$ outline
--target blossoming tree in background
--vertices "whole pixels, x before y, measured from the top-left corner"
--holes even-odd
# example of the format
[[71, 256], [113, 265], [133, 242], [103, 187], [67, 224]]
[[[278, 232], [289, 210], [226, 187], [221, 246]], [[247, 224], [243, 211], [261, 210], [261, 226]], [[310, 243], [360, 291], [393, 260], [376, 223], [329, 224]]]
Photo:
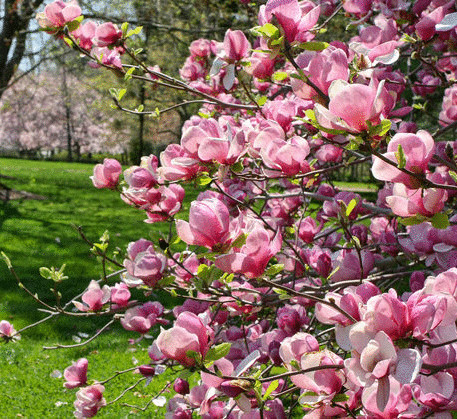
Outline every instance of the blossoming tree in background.
[[[107, 326], [118, 320], [126, 330], [154, 337], [148, 351], [151, 362], [138, 368], [146, 381], [161, 371], [180, 372], [168, 396], [167, 417], [285, 418], [290, 415], [309, 417], [451, 417], [457, 401], [457, 217], [455, 204], [457, 173], [453, 132], [457, 124], [455, 89], [457, 30], [457, 14], [454, 2], [317, 1], [269, 0], [258, 9], [258, 25], [248, 34], [229, 29], [223, 40], [194, 40], [179, 80], [142, 61], [128, 43], [139, 30], [107, 23], [84, 22], [78, 5], [58, 0], [48, 5], [38, 19], [43, 28], [101, 66], [134, 83], [136, 79], [189, 92], [193, 97], [176, 107], [201, 102], [201, 110], [184, 124], [180, 144], [172, 144], [159, 156], [144, 156], [141, 165], [123, 170], [117, 161], [109, 159], [94, 168], [93, 185], [119, 191], [125, 202], [145, 212], [146, 223], [170, 223], [169, 235], [157, 243], [139, 237], [128, 246], [119, 283], [108, 277], [90, 283], [81, 296], [66, 304], [46, 305], [51, 317], [66, 314], [74, 307], [83, 314], [112, 317]], [[75, 417], [92, 417], [106, 404], [109, 382], [87, 385], [88, 362], [83, 358], [65, 369], [66, 388], [76, 388]], [[338, 169], [368, 163], [381, 188], [371, 202], [355, 193], [337, 190], [332, 181]], [[359, 32], [348, 41], [321, 42], [320, 37], [333, 20], [343, 18]], [[424, 103], [430, 95], [442, 98], [442, 108], [434, 123], [424, 126]], [[151, 289], [164, 289], [183, 302], [167, 309], [149, 297]], [[115, 104], [121, 109], [158, 117], [168, 110], [127, 109], [121, 104], [125, 89], [112, 89]], [[181, 210], [186, 191], [183, 186], [204, 188], [185, 215]], [[1, 321], [0, 334], [7, 341], [19, 335], [8, 322]], [[42, 268], [42, 275], [59, 282], [62, 273]], [[133, 289], [144, 290], [144, 301], [131, 301]], [[103, 242], [93, 248], [109, 262]]]

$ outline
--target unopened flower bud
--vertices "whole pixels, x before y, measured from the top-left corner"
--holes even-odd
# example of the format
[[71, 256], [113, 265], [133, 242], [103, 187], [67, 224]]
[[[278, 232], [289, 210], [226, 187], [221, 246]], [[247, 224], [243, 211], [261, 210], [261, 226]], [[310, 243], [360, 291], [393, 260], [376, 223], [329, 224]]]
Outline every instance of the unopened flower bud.
[[153, 366], [145, 364], [139, 367], [139, 372], [145, 377], [150, 377], [155, 375], [155, 369]]
[[185, 380], [180, 378], [177, 378], [174, 383], [173, 388], [178, 394], [184, 395], [189, 394], [190, 390], [188, 381]]

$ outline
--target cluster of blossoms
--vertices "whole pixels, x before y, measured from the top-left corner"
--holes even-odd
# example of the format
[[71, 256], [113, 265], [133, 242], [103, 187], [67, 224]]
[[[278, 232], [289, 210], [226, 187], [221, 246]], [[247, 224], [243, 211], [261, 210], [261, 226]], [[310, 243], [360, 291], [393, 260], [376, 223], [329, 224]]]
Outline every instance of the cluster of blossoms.
[[[143, 157], [141, 165], [124, 170], [116, 160], [108, 159], [94, 168], [94, 187], [118, 190], [126, 203], [145, 211], [147, 223], [170, 222], [170, 234], [159, 243], [142, 238], [129, 244], [123, 264], [122, 281], [111, 286], [93, 280], [74, 307], [87, 315], [114, 315], [125, 329], [152, 340], [148, 353], [151, 363], [138, 369], [145, 378], [152, 379], [157, 371], [187, 370], [192, 379], [176, 378], [167, 406], [167, 418], [284, 418], [299, 411], [305, 418], [364, 417], [374, 418], [449, 417], [457, 402], [457, 287], [456, 142], [439, 142], [457, 119], [454, 83], [457, 67], [453, 53], [457, 39], [457, 14], [453, 1], [388, 2], [380, 0], [315, 1], [269, 0], [261, 6], [251, 40], [239, 30], [228, 30], [222, 42], [200, 39], [191, 43], [189, 56], [174, 84], [204, 99], [200, 112], [183, 125], [180, 144], [171, 144], [159, 156]], [[113, 24], [81, 23], [79, 6], [58, 0], [47, 6], [38, 21], [45, 30], [60, 37], [67, 27], [74, 47], [85, 51], [99, 63], [124, 73], [119, 54], [128, 50], [124, 34]], [[87, 359], [81, 359], [65, 370], [66, 388], [78, 388], [75, 416], [90, 417], [105, 405], [103, 384], [87, 385]], [[339, 190], [332, 181], [332, 173], [342, 167], [368, 163], [381, 188], [374, 203], [354, 192]], [[348, 41], [319, 42], [320, 22], [328, 24], [341, 8], [358, 26], [358, 34]], [[433, 133], [410, 121], [426, 98], [444, 93], [440, 122], [442, 128]], [[185, 190], [178, 182], [208, 187], [190, 204], [188, 213], [181, 213]], [[181, 297], [182, 304], [167, 308], [150, 296], [156, 288]], [[6, 339], [16, 333], [9, 323], [0, 322], [0, 335]], [[405, 76], [400, 55], [407, 55], [415, 70]], [[145, 78], [146, 64], [128, 75]], [[150, 81], [167, 76], [150, 69]]]

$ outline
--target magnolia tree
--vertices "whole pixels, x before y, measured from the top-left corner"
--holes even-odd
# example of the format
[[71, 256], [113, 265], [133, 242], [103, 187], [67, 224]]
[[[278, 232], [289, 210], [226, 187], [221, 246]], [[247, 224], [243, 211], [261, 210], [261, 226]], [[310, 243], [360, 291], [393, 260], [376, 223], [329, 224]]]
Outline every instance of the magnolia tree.
[[96, 106], [96, 103], [102, 104], [102, 95], [82, 84], [73, 76], [67, 73], [64, 78], [62, 72], [48, 74], [43, 72], [37, 75], [28, 75], [23, 77], [9, 88], [3, 95], [0, 101], [0, 147], [4, 150], [10, 150], [22, 152], [47, 152], [68, 149], [68, 145], [78, 153], [115, 152], [121, 153], [127, 147], [128, 139], [127, 133], [113, 128], [114, 122], [100, 106]]
[[[168, 395], [167, 418], [203, 418], [367, 417], [371, 418], [426, 417], [451, 418], [457, 402], [457, 234], [455, 141], [445, 141], [457, 126], [456, 47], [457, 14], [454, 2], [435, 1], [399, 2], [376, 0], [317, 1], [269, 0], [258, 8], [258, 25], [248, 34], [229, 29], [222, 41], [200, 39], [193, 42], [179, 80], [142, 61], [128, 43], [139, 30], [83, 20], [77, 3], [57, 1], [48, 5], [37, 17], [42, 28], [92, 60], [92, 64], [115, 72], [132, 83], [139, 80], [187, 92], [195, 97], [175, 106], [201, 103], [200, 112], [184, 124], [180, 144], [170, 144], [160, 157], [144, 156], [142, 164], [123, 171], [118, 161], [109, 159], [94, 168], [93, 185], [118, 191], [125, 202], [145, 212], [146, 223], [169, 223], [169, 234], [156, 243], [141, 237], [129, 244], [118, 283], [108, 276], [93, 282], [73, 301], [50, 304], [27, 290], [31, 296], [45, 305], [51, 319], [58, 315], [107, 316], [107, 326], [117, 321], [134, 335], [152, 339], [148, 352], [151, 362], [138, 368], [142, 381], [166, 371], [177, 380], [161, 394]], [[106, 403], [108, 380], [87, 382], [88, 361], [84, 357], [65, 369], [65, 388], [76, 388], [75, 417], [93, 417]], [[344, 167], [369, 163], [381, 189], [371, 201], [351, 192], [339, 191], [332, 183], [333, 174]], [[359, 31], [348, 42], [319, 40], [335, 20]], [[121, 104], [125, 90], [112, 89], [115, 105], [125, 111], [157, 117], [168, 110], [127, 109]], [[149, 296], [154, 289], [166, 290], [182, 303], [166, 309]], [[196, 184], [206, 188], [190, 205], [189, 214], [180, 213], [186, 188]], [[431, 95], [442, 102], [440, 113], [432, 111], [428, 126], [421, 125], [426, 99]], [[11, 324], [1, 321], [0, 333], [7, 342], [19, 336]], [[93, 247], [107, 265], [110, 261], [104, 240]], [[41, 269], [42, 275], [60, 283], [62, 271]], [[130, 299], [135, 288], [144, 292], [142, 301]], [[245, 5], [251, 14], [255, 5]]]

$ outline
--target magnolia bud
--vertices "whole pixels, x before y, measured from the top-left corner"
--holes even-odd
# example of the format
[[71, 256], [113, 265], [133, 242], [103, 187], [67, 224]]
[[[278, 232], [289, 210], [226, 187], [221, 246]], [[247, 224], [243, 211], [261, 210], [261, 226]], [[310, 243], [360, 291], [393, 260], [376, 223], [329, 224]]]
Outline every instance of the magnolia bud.
[[188, 381], [184, 380], [180, 378], [177, 378], [174, 383], [173, 388], [178, 394], [184, 395], [189, 394], [190, 390]]

